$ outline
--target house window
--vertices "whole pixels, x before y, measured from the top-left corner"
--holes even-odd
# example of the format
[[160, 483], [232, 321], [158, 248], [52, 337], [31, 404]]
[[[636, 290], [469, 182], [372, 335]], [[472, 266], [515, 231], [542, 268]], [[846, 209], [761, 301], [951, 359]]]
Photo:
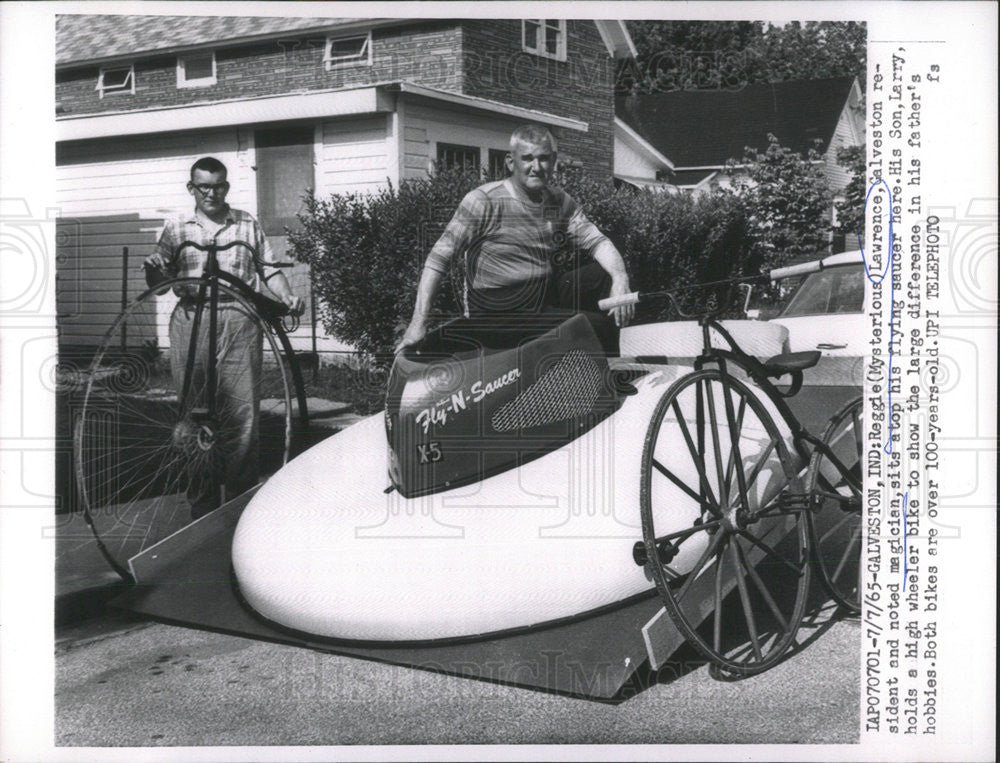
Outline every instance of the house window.
[[452, 144], [438, 143], [437, 156], [437, 168], [442, 169], [451, 169], [456, 168], [467, 171], [478, 172], [480, 167], [480, 151], [478, 147], [465, 146]]
[[196, 54], [178, 58], [177, 65], [177, 84], [178, 88], [208, 86], [216, 84], [216, 63], [214, 51], [206, 54]]
[[523, 50], [537, 55], [562, 61], [566, 61], [566, 21], [551, 19], [524, 19], [522, 23], [522, 46]]
[[507, 151], [500, 149], [489, 149], [487, 170], [490, 178], [496, 180], [505, 178], [507, 176], [506, 159]]
[[101, 67], [96, 88], [102, 99], [106, 94], [125, 93], [134, 94], [135, 86], [134, 65], [107, 67]]
[[324, 63], [327, 70], [347, 65], [361, 64], [369, 66], [372, 62], [371, 32], [364, 35], [359, 35], [344, 37], [327, 37], [325, 46]]

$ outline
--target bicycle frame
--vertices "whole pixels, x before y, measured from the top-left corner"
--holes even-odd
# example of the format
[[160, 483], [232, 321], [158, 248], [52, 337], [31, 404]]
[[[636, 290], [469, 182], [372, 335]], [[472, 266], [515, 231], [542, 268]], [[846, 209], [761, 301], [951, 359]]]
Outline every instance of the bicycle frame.
[[[796, 451], [807, 462], [812, 452], [806, 446], [820, 450], [844, 476], [854, 482], [849, 470], [824, 442], [805, 428], [786, 402], [786, 398], [794, 395], [801, 386], [801, 371], [794, 371], [791, 392], [783, 393], [773, 383], [766, 372], [764, 365], [754, 357], [745, 353], [732, 336], [716, 319], [714, 313], [697, 317], [703, 336], [703, 352], [695, 359], [694, 368], [699, 371], [708, 363], [714, 363], [720, 371], [725, 396], [727, 420], [736, 457], [735, 462], [741, 493], [745, 491], [744, 477], [735, 426], [736, 422], [730, 395], [728, 362], [741, 367], [773, 403], [791, 431]], [[729, 346], [728, 350], [714, 347], [711, 342], [712, 329], [724, 338]], [[710, 413], [715, 427], [714, 407]], [[698, 417], [703, 415], [700, 410], [700, 397]], [[700, 430], [702, 421], [698, 421]]]
[[[178, 251], [188, 246], [206, 252], [207, 256], [196, 300], [190, 339], [179, 401], [180, 409], [184, 410], [187, 404], [197, 360], [198, 338], [208, 293], [209, 323], [206, 377], [207, 389], [206, 409], [191, 409], [195, 417], [204, 417], [204, 421], [215, 421], [218, 402], [216, 395], [217, 370], [219, 286], [220, 281], [232, 288], [253, 305], [266, 325], [277, 337], [290, 368], [300, 413], [299, 418], [303, 426], [308, 426], [308, 412], [302, 376], [289, 340], [280, 322], [281, 314], [288, 314], [285, 306], [255, 292], [242, 280], [220, 268], [217, 253], [238, 246], [245, 247], [258, 262], [257, 251], [245, 241], [234, 241], [221, 246], [213, 243], [204, 246], [191, 241], [184, 241], [177, 247]], [[218, 503], [221, 487], [220, 476], [216, 470], [212, 470], [212, 498]]]

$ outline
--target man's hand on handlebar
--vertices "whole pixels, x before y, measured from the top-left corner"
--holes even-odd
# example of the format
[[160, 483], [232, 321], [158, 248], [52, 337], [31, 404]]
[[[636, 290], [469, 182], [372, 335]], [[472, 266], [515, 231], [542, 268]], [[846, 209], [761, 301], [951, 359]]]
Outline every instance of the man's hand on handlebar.
[[[635, 311], [634, 304], [631, 303], [615, 306], [609, 310], [609, 314], [614, 317], [617, 327], [622, 328], [626, 326], [633, 320]], [[613, 280], [609, 295], [610, 298], [619, 297], [628, 294], [630, 290], [627, 277]]]
[[166, 273], [168, 266], [167, 262], [161, 253], [155, 252], [144, 259], [144, 267], [153, 267], [165, 273]]
[[290, 314], [297, 316], [301, 316], [305, 308], [305, 303], [303, 299], [291, 293], [281, 296], [281, 301], [288, 307]]

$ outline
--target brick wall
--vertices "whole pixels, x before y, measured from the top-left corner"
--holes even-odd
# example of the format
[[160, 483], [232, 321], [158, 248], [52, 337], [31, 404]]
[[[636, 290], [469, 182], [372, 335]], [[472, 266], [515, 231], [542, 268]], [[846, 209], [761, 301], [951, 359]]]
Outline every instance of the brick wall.
[[177, 88], [176, 56], [162, 56], [137, 60], [135, 64], [135, 94], [108, 94], [102, 100], [96, 88], [99, 70], [96, 66], [59, 70], [56, 76], [56, 99], [65, 115], [152, 108], [284, 93], [364, 85], [403, 79], [438, 88], [459, 91], [461, 78], [460, 29], [455, 21], [442, 20], [397, 28], [374, 30], [372, 40], [373, 62], [371, 66], [357, 65], [326, 71], [322, 60], [325, 38], [318, 36], [310, 38], [294, 37], [235, 48], [221, 48], [216, 51], [217, 84], [208, 87]]
[[178, 88], [176, 82], [176, 56], [157, 56], [135, 61], [135, 94], [110, 94], [101, 99], [97, 90], [98, 66], [59, 70], [56, 77], [56, 98], [65, 116], [162, 107], [341, 87], [360, 86], [401, 79], [582, 120], [590, 125], [587, 133], [555, 128], [562, 158], [581, 162], [585, 167], [610, 178], [613, 171], [613, 100], [614, 66], [592, 20], [568, 20], [567, 61], [559, 62], [521, 51], [521, 21], [514, 19], [480, 20], [432, 20], [372, 32], [373, 63], [326, 71], [322, 61], [324, 38], [293, 37], [216, 51], [217, 84], [208, 87]]
[[613, 171], [614, 65], [594, 23], [588, 20], [567, 20], [567, 60], [563, 62], [541, 57], [522, 51], [520, 19], [463, 20], [462, 25], [463, 74], [462, 87], [463, 93], [518, 105], [584, 121], [589, 124], [589, 131], [584, 133], [564, 128], [555, 129], [561, 158], [581, 161], [585, 167], [610, 179]]

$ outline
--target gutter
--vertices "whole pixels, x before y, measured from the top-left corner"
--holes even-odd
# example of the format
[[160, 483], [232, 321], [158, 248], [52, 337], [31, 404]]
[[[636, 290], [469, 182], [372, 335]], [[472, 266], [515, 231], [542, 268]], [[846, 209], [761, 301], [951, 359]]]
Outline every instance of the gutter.
[[463, 107], [584, 132], [589, 131], [589, 124], [578, 120], [471, 96], [436, 89], [404, 81], [383, 83], [357, 88], [320, 90], [168, 106], [116, 112], [65, 116], [56, 118], [56, 140], [63, 141], [203, 129], [281, 121], [320, 119], [341, 116], [391, 112], [395, 110], [390, 93], [400, 93], [419, 96]]

